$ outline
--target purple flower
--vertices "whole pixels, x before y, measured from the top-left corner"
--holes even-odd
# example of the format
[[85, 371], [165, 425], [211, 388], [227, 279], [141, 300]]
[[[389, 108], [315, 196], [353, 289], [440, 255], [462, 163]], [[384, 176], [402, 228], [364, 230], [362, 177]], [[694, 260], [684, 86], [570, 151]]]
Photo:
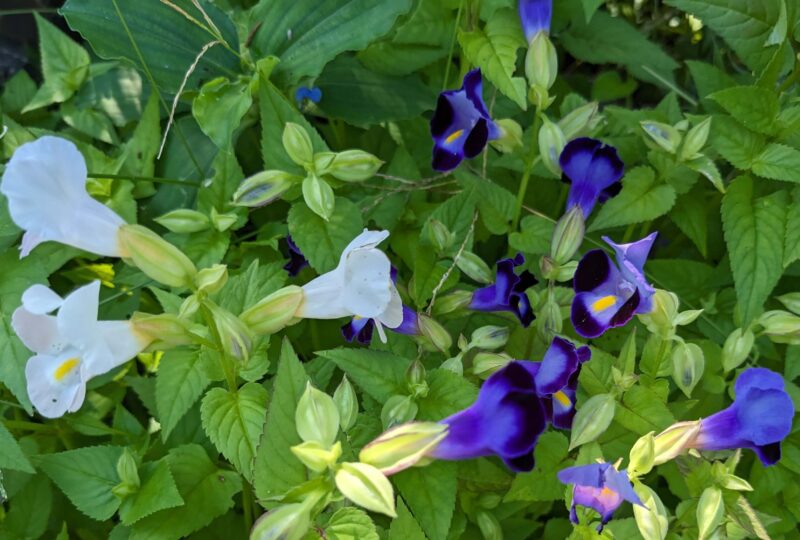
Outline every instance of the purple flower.
[[321, 99], [322, 95], [321, 90], [317, 87], [308, 87], [304, 86], [302, 87], [298, 87], [295, 93], [295, 99], [299, 106], [302, 102], [306, 99], [314, 103], [319, 103]]
[[291, 236], [287, 236], [286, 239], [289, 250], [289, 261], [283, 267], [292, 278], [300, 273], [299, 272], [309, 264], [302, 252], [292, 239]]
[[766, 368], [749, 368], [740, 374], [735, 384], [735, 399], [732, 405], [721, 411], [700, 421], [700, 431], [687, 447], [702, 450], [721, 450], [741, 448], [748, 448], [755, 451], [762, 463], [767, 466], [775, 464], [781, 457], [781, 442], [791, 431], [794, 412], [794, 404], [784, 389], [784, 381], [782, 376]]
[[508, 311], [514, 313], [524, 327], [528, 327], [535, 318], [531, 305], [525, 291], [538, 282], [534, 276], [526, 270], [516, 275], [514, 269], [518, 266], [524, 264], [525, 260], [523, 254], [517, 254], [515, 258], [503, 259], [497, 263], [496, 279], [494, 284], [481, 288], [475, 291], [468, 307], [473, 310], [490, 312], [497, 311]]
[[520, 0], [518, 8], [523, 30], [529, 43], [540, 31], [549, 32], [552, 15], [552, 0]]
[[570, 519], [573, 523], [578, 524], [576, 506], [582, 506], [594, 509], [601, 515], [601, 524], [597, 527], [597, 531], [601, 532], [606, 523], [610, 520], [615, 510], [625, 501], [644, 506], [631, 484], [626, 470], [618, 471], [611, 463], [596, 463], [587, 465], [571, 467], [559, 471], [558, 478], [563, 484], [574, 484], [572, 505], [570, 511]]
[[598, 337], [610, 328], [624, 325], [637, 313], [646, 313], [652, 310], [652, 296], [656, 290], [647, 282], [644, 274], [643, 267], [657, 234], [653, 233], [638, 241], [627, 244], [616, 244], [606, 237], [602, 237], [616, 252], [617, 265], [613, 264], [610, 257], [600, 249], [587, 252], [579, 263], [575, 273], [573, 285], [576, 293], [572, 304], [571, 317], [573, 325], [578, 334], [586, 338]]
[[441, 421], [449, 426], [448, 435], [430, 452], [429, 457], [447, 460], [460, 460], [495, 455], [499, 457], [514, 471], [531, 471], [534, 465], [533, 451], [539, 436], [546, 428], [546, 413], [542, 402], [537, 393], [535, 379], [522, 362], [513, 361], [487, 379], [480, 390], [477, 400], [472, 406]]
[[472, 158], [481, 153], [487, 142], [500, 136], [499, 129], [491, 119], [482, 96], [482, 79], [480, 69], [475, 69], [465, 75], [461, 89], [442, 92], [439, 96], [436, 108], [430, 124], [431, 133], [434, 143], [432, 166], [437, 171], [448, 171], [457, 167], [464, 157]]
[[561, 153], [559, 161], [565, 179], [571, 183], [566, 209], [568, 211], [575, 206], [580, 206], [585, 220], [587, 219], [598, 200], [602, 202], [618, 194], [621, 188], [619, 181], [623, 175], [624, 165], [620, 159], [615, 148], [604, 144], [599, 140], [588, 138], [578, 138], [569, 142]]
[[[370, 345], [375, 324], [374, 320], [367, 318], [353, 317], [351, 321], [341, 327], [342, 333], [346, 341], [351, 342], [355, 340], [364, 345]], [[418, 316], [416, 312], [403, 304], [403, 320], [400, 326], [391, 329], [393, 332], [408, 335], [422, 335], [418, 323]], [[385, 336], [381, 339], [385, 342]]]

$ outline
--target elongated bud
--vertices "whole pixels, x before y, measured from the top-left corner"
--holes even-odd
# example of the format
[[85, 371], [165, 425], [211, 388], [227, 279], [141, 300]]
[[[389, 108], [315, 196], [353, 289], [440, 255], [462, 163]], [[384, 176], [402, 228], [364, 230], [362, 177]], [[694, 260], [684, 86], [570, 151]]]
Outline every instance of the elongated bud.
[[277, 507], [264, 514], [256, 521], [250, 534], [250, 540], [302, 540], [308, 532], [311, 526], [311, 520], [308, 508], [303, 503], [296, 503]]
[[558, 125], [545, 118], [538, 134], [538, 140], [540, 155], [542, 162], [555, 176], [560, 177], [562, 172], [559, 162], [559, 158], [566, 144], [566, 140], [564, 135]]
[[484, 510], [479, 510], [476, 515], [476, 521], [483, 537], [486, 540], [503, 540], [504, 537], [502, 528], [496, 517], [491, 513]]
[[303, 301], [304, 296], [302, 288], [291, 284], [269, 295], [241, 314], [240, 319], [255, 333], [261, 335], [273, 334], [290, 324]]
[[258, 173], [244, 180], [233, 194], [233, 204], [248, 207], [257, 207], [266, 205], [278, 199], [295, 184], [300, 182], [303, 178], [278, 170], [266, 170]]
[[546, 91], [550, 89], [555, 81], [558, 71], [558, 60], [555, 48], [545, 32], [539, 32], [530, 42], [525, 61], [525, 71], [529, 86], [533, 88], [538, 88]]
[[282, 137], [282, 141], [285, 151], [296, 164], [307, 167], [313, 164], [314, 156], [312, 142], [306, 130], [302, 126], [290, 122], [285, 125]]
[[650, 140], [654, 142], [660, 147], [672, 154], [676, 153], [681, 142], [682, 137], [680, 132], [671, 125], [653, 121], [642, 121], [640, 124], [645, 133], [649, 136]]
[[356, 149], [336, 153], [326, 169], [326, 172], [339, 180], [347, 182], [361, 182], [372, 178], [380, 168], [384, 162], [368, 152]]
[[363, 463], [346, 463], [342, 463], [335, 476], [336, 486], [343, 495], [357, 505], [371, 511], [381, 513], [392, 517], [396, 517], [394, 494], [391, 483], [381, 471], [370, 465]]
[[800, 314], [800, 292], [795, 292], [782, 295], [777, 298], [787, 309], [796, 314]]
[[628, 472], [630, 477], [641, 476], [649, 473], [653, 466], [655, 459], [655, 447], [654, 432], [651, 432], [638, 439], [631, 449], [629, 456], [629, 461]]
[[426, 337], [436, 349], [446, 353], [452, 345], [452, 338], [445, 328], [433, 319], [424, 314], [418, 314], [418, 325], [422, 336]]
[[339, 429], [340, 416], [335, 403], [332, 398], [325, 393], [315, 388], [308, 383], [304, 393], [299, 400], [295, 414], [297, 432], [305, 442], [316, 442], [325, 447], [330, 447], [336, 440]]
[[763, 326], [764, 332], [773, 342], [791, 344], [800, 344], [800, 317], [791, 313], [779, 310], [767, 311], [758, 319], [758, 323]]
[[595, 127], [598, 117], [598, 102], [589, 102], [571, 111], [558, 121], [558, 125], [567, 141], [569, 141], [580, 136], [587, 135]]
[[490, 326], [485, 326], [477, 329], [472, 333], [469, 348], [489, 349], [490, 350], [501, 348], [507, 343], [510, 333], [508, 327]]
[[420, 360], [416, 359], [410, 364], [406, 370], [405, 375], [405, 379], [407, 384], [410, 389], [426, 383], [426, 378], [427, 374], [426, 369]]
[[701, 428], [700, 420], [696, 421], [679, 422], [669, 427], [657, 435], [654, 439], [654, 465], [658, 465], [664, 463], [673, 459], [691, 447]]
[[207, 300], [204, 303], [210, 310], [222, 343], [222, 347], [226, 354], [235, 359], [240, 361], [245, 362], [249, 359], [252, 348], [253, 340], [251, 332], [247, 325], [242, 322], [239, 318], [229, 311]]
[[202, 291], [208, 294], [212, 294], [222, 289], [226, 283], [228, 278], [228, 273], [227, 266], [223, 264], [216, 264], [211, 267], [200, 270], [195, 277], [195, 286], [198, 291]]
[[189, 233], [202, 231], [208, 229], [210, 225], [210, 221], [206, 215], [195, 210], [187, 209], [175, 209], [153, 220], [158, 223], [170, 231], [176, 233]]
[[678, 314], [679, 301], [677, 295], [671, 292], [660, 289], [656, 289], [656, 291], [652, 298], [652, 302], [653, 308], [649, 313], [638, 315], [639, 319], [647, 326], [648, 330], [652, 333], [666, 338], [671, 336], [674, 332], [675, 327], [674, 322]]
[[676, 384], [683, 392], [689, 398], [693, 390], [702, 377], [705, 364], [703, 351], [697, 344], [681, 342], [672, 351], [673, 378]]
[[727, 338], [723, 346], [721, 359], [723, 368], [726, 372], [734, 369], [743, 363], [749, 355], [752, 349], [754, 343], [755, 337], [752, 331], [740, 328], [736, 328]]
[[470, 303], [472, 299], [472, 293], [467, 291], [455, 291], [455, 292], [445, 295], [437, 299], [435, 306], [433, 311], [435, 315], [442, 315], [466, 308]]
[[473, 374], [485, 380], [494, 373], [507, 365], [512, 359], [507, 354], [499, 353], [478, 352], [473, 358], [472, 369]]
[[381, 413], [381, 420], [385, 430], [394, 426], [408, 422], [414, 419], [418, 411], [418, 406], [411, 396], [403, 395], [392, 395], [386, 402], [382, 408]]
[[461, 256], [456, 261], [457, 267], [466, 275], [477, 282], [487, 284], [493, 281], [494, 275], [489, 267], [479, 256], [468, 250], [464, 250]]
[[669, 521], [667, 511], [659, 497], [652, 489], [636, 480], [633, 484], [636, 493], [639, 497], [643, 505], [633, 504], [633, 510], [635, 519], [638, 529], [644, 540], [664, 540], [667, 536], [669, 525]]
[[305, 202], [312, 211], [327, 221], [333, 213], [335, 202], [334, 192], [328, 183], [316, 175], [312, 173], [305, 178], [302, 183], [302, 191]]
[[561, 217], [555, 226], [551, 243], [551, 255], [556, 263], [561, 264], [568, 262], [581, 246], [584, 237], [585, 229], [585, 224], [582, 210], [577, 205], [570, 208], [568, 212]]
[[510, 153], [522, 146], [523, 131], [520, 125], [512, 119], [508, 118], [495, 120], [500, 132], [500, 137], [490, 141], [490, 144], [502, 153]]
[[696, 512], [699, 532], [698, 540], [703, 540], [709, 537], [713, 532], [721, 523], [724, 516], [724, 507], [722, 495], [722, 491], [717, 487], [707, 487], [700, 496]]
[[423, 460], [447, 435], [448, 425], [430, 422], [410, 422], [395, 427], [385, 432], [365, 446], [359, 454], [359, 461], [374, 466], [387, 476], [411, 467]]
[[358, 403], [356, 394], [351, 384], [345, 375], [334, 393], [333, 399], [339, 412], [340, 420], [340, 424], [343, 431], [347, 431], [355, 424], [358, 413]]
[[540, 317], [540, 322], [538, 327], [540, 335], [549, 343], [553, 336], [561, 332], [563, 325], [563, 321], [561, 309], [554, 295], [548, 295], [546, 300], [541, 310]]
[[137, 334], [142, 335], [151, 342], [155, 342], [159, 347], [167, 346], [172, 347], [191, 344], [193, 340], [190, 333], [188, 325], [185, 321], [173, 314], [166, 314], [153, 315], [136, 312], [131, 319], [131, 323]]
[[689, 160], [700, 156], [700, 151], [705, 145], [709, 135], [711, 124], [711, 116], [704, 120], [689, 130], [684, 139], [682, 148], [679, 155], [681, 161]]
[[112, 493], [119, 498], [123, 499], [137, 492], [140, 486], [140, 478], [138, 472], [138, 466], [134, 457], [130, 450], [126, 448], [121, 455], [116, 464], [116, 468], [120, 483], [112, 488]]
[[163, 284], [175, 287], [190, 287], [197, 271], [193, 263], [184, 253], [152, 231], [142, 226], [126, 224], [119, 228], [119, 241], [126, 259], [128, 259], [145, 274], [149, 277]]
[[428, 224], [428, 239], [438, 252], [442, 252], [449, 248], [453, 243], [455, 238], [452, 232], [441, 222], [435, 219], [431, 219]]
[[574, 417], [569, 448], [570, 450], [584, 444], [595, 440], [608, 428], [614, 416], [616, 407], [616, 401], [611, 394], [598, 394], [590, 398], [585, 402], [581, 406]]
[[341, 443], [337, 441], [333, 446], [329, 447], [324, 446], [315, 441], [309, 441], [290, 447], [292, 453], [307, 467], [311, 470], [317, 472], [322, 472], [336, 464], [342, 453], [342, 448]]

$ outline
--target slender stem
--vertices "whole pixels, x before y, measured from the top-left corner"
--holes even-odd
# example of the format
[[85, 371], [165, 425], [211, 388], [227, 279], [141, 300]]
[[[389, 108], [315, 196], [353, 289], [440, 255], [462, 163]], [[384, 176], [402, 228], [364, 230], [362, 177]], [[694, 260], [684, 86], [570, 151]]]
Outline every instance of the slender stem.
[[185, 186], [201, 187], [203, 183], [194, 181], [168, 178], [143, 176], [110, 174], [102, 173], [90, 173], [86, 176], [90, 178], [104, 179], [102, 178], [112, 179], [116, 179], [136, 181], [148, 181], [156, 183], [169, 184]]
[[541, 114], [537, 108], [535, 115], [534, 122], [531, 130], [530, 149], [529, 147], [528, 157], [518, 191], [513, 221], [511, 230], [514, 231], [518, 228], [522, 208], [525, 198], [529, 182], [531, 171], [541, 158], [538, 154], [538, 133], [541, 120]]
[[0, 16], [4, 16], [21, 15], [37, 13], [57, 13], [58, 8], [29, 8], [27, 9], [16, 9], [0, 10]]
[[457, 264], [474, 232], [475, 225], [478, 217], [478, 212], [473, 213], [472, 221], [463, 241], [454, 257], [452, 263], [442, 276], [432, 292], [430, 302], [426, 310], [426, 315], [430, 316], [432, 312], [436, 299], [438, 293], [444, 285]]
[[42, 424], [19, 420], [4, 420], [3, 423], [8, 430], [22, 430], [40, 432], [51, 432], [56, 430], [52, 425]]
[[248, 481], [242, 476], [242, 483], [243, 487], [242, 494], [242, 502], [244, 515], [245, 529], [248, 531], [252, 529], [253, 523], [253, 496], [252, 489]]
[[446, 64], [446, 68], [442, 85], [442, 91], [446, 90], [449, 77], [450, 68], [452, 62], [456, 39], [461, 20], [461, 18], [464, 6], [465, 0], [460, 0], [450, 45], [449, 51]]

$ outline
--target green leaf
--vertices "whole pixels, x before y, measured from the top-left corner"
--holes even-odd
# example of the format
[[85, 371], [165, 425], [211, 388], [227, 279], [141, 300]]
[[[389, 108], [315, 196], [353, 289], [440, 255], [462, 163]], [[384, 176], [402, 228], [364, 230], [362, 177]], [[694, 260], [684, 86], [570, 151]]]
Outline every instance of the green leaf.
[[208, 385], [210, 381], [202, 367], [203, 362], [198, 350], [176, 349], [165, 352], [159, 364], [159, 368], [156, 376], [155, 393], [156, 406], [159, 414], [162, 440], [166, 441], [174, 428], [188, 410], [192, 407]]
[[120, 517], [123, 524], [129, 526], [146, 517], [158, 511], [183, 505], [184, 501], [179, 492], [171, 473], [167, 459], [162, 459], [157, 462], [145, 464], [140, 470], [141, 486], [137, 492], [124, 500], [120, 506]]
[[523, 252], [528, 255], [541, 255], [548, 254], [550, 250], [554, 226], [554, 222], [537, 215], [530, 215], [523, 218], [520, 224], [520, 232], [512, 232], [509, 236], [509, 244], [512, 249]]
[[224, 290], [224, 294], [219, 295], [218, 300], [220, 306], [234, 313], [240, 313], [255, 304], [260, 300], [284, 286], [286, 279], [286, 273], [283, 268], [283, 264], [279, 262], [260, 265], [259, 260], [255, 258], [247, 268], [229, 279]]
[[745, 176], [737, 179], [730, 186], [723, 200], [722, 215], [725, 240], [728, 247], [738, 301], [743, 326], [747, 325], [757, 316], [768, 296], [781, 276], [787, 216], [787, 200], [785, 192], [780, 192], [758, 199], [753, 198], [753, 182], [750, 177]]
[[2, 422], [0, 422], [0, 470], [5, 469], [15, 470], [33, 474], [35, 470], [15, 439]]
[[603, 434], [613, 420], [616, 403], [614, 396], [610, 394], [599, 394], [591, 397], [579, 406], [573, 422], [569, 447], [572, 449], [589, 442], [593, 441]]
[[777, 97], [773, 90], [755, 86], [738, 86], [718, 91], [708, 97], [719, 104], [734, 118], [746, 127], [757, 132], [769, 135], [775, 133], [778, 127], [776, 120], [780, 110], [780, 105]]
[[564, 435], [558, 432], [547, 432], [540, 437], [535, 448], [535, 468], [530, 472], [516, 475], [508, 492], [505, 497], [505, 502], [520, 501], [551, 501], [561, 499], [564, 495], [564, 486], [556, 476], [558, 471], [571, 465], [568, 448], [568, 440]]
[[[123, 174], [127, 173], [137, 176], [153, 176], [155, 172], [155, 160], [161, 135], [158, 100], [156, 94], [152, 93], [142, 112], [132, 136], [126, 144], [123, 151], [125, 158], [120, 170]], [[131, 73], [137, 73], [131, 69]]]
[[405, 372], [408, 367], [410, 360], [396, 356], [390, 353], [363, 349], [350, 349], [340, 348], [318, 352], [318, 356], [331, 360], [347, 374], [348, 378], [374, 399], [383, 403], [391, 396], [397, 394], [405, 394]]
[[516, 12], [510, 9], [504, 9], [496, 12], [483, 30], [478, 29], [468, 32], [460, 30], [458, 38], [464, 54], [471, 64], [478, 66], [487, 79], [501, 92], [512, 100], [523, 110], [527, 110], [527, 85], [524, 77], [514, 77], [516, 65], [517, 50], [525, 44]]
[[[800, 186], [792, 190], [787, 212], [785, 241], [783, 263], [784, 268], [788, 267], [794, 261], [800, 259]], [[800, 367], [800, 362], [795, 363]]]
[[252, 105], [252, 98], [249, 85], [246, 81], [239, 81], [232, 83], [222, 76], [203, 84], [199, 94], [192, 102], [192, 113], [204, 133], [221, 149], [228, 149], [232, 144], [233, 132], [238, 128], [241, 121]]
[[686, 63], [696, 87], [699, 98], [705, 98], [717, 91], [734, 86], [738, 83], [734, 79], [724, 71], [713, 65], [707, 63], [689, 59]]
[[507, 190], [493, 182], [485, 180], [469, 173], [460, 167], [456, 172], [457, 180], [468, 189], [474, 189], [476, 196], [476, 201], [481, 219], [488, 230], [494, 234], [505, 234], [509, 232], [511, 220], [516, 203], [515, 196]]
[[269, 405], [266, 423], [260, 444], [257, 450], [254, 465], [254, 486], [257, 497], [262, 500], [281, 494], [306, 480], [306, 468], [290, 451], [290, 447], [302, 443], [295, 427], [295, 409], [308, 381], [308, 377], [288, 340], [284, 339], [274, 385], [273, 395]]
[[215, 445], [228, 460], [249, 480], [253, 479], [253, 463], [259, 438], [263, 430], [266, 413], [267, 392], [259, 383], [247, 383], [234, 392], [221, 388], [212, 388], [201, 401], [201, 417], [204, 430]]
[[259, 56], [276, 55], [281, 61], [275, 69], [275, 76], [283, 83], [289, 85], [304, 77], [315, 78], [328, 62], [343, 52], [361, 50], [374, 40], [388, 33], [397, 18], [407, 12], [412, 6], [411, 0], [400, 0], [389, 2], [378, 0], [262, 0], [251, 12], [251, 20], [261, 24], [254, 37], [252, 44]]
[[398, 517], [392, 520], [388, 533], [388, 540], [427, 540], [427, 538], [419, 525], [403, 501], [399, 496], [396, 503], [396, 509]]
[[439, 461], [422, 468], [411, 468], [391, 477], [394, 483], [419, 524], [427, 536], [432, 539], [446, 538], [452, 519], [456, 501], [457, 477], [457, 464], [450, 462]]
[[625, 428], [639, 435], [643, 435], [651, 431], [660, 432], [676, 420], [662, 399], [652, 390], [640, 385], [635, 385], [625, 393], [621, 402], [617, 406], [614, 420]]
[[419, 410], [417, 419], [425, 421], [438, 421], [468, 407], [474, 403], [477, 398], [478, 390], [473, 384], [451, 371], [443, 369], [438, 369], [431, 372], [428, 378], [429, 391], [427, 396], [418, 400]]
[[334, 540], [380, 540], [375, 525], [367, 513], [359, 508], [351, 507], [344, 507], [335, 512], [324, 529], [327, 538]]
[[[51, 514], [53, 495], [52, 485], [44, 474], [38, 474], [25, 483], [23, 487], [11, 495], [10, 500], [6, 502], [5, 516], [0, 524], [0, 537], [4, 540], [31, 539], [41, 538], [46, 531]], [[0, 485], [0, 493], [5, 494]]]
[[800, 150], [778, 143], [770, 143], [765, 147], [761, 153], [756, 156], [752, 164], [752, 172], [760, 176], [767, 178], [792, 182], [800, 182]]
[[753, 132], [744, 127], [737, 121], [727, 116], [715, 115], [713, 118], [710, 138], [711, 144], [724, 158], [738, 169], [747, 170], [751, 168], [756, 158], [764, 149], [766, 142], [764, 136]]
[[592, 231], [635, 223], [649, 221], [667, 213], [673, 207], [676, 197], [674, 187], [664, 184], [656, 185], [655, 173], [650, 167], [637, 167], [627, 172], [622, 181], [622, 191], [615, 197], [603, 204], [587, 231]]
[[36, 461], [39, 466], [64, 493], [79, 511], [96, 520], [103, 521], [111, 518], [119, 506], [119, 500], [111, 491], [114, 486], [120, 482], [116, 469], [117, 462], [122, 453], [122, 447], [102, 446], [90, 446], [53, 454], [38, 455]]
[[338, 264], [342, 251], [363, 229], [361, 214], [357, 206], [348, 199], [337, 197], [333, 214], [327, 222], [312, 211], [302, 202], [295, 203], [290, 210], [288, 217], [289, 230], [293, 240], [301, 250], [313, 268], [321, 273], [334, 269]]
[[708, 215], [708, 202], [705, 198], [705, 194], [703, 189], [697, 187], [688, 193], [681, 196], [670, 214], [670, 218], [695, 245], [703, 256], [707, 257]]

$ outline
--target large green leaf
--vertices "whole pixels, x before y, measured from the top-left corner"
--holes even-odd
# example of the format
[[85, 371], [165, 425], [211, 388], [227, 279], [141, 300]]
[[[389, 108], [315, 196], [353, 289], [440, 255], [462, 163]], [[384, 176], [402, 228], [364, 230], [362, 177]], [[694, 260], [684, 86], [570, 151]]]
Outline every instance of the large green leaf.
[[342, 370], [346, 373], [351, 380], [372, 398], [382, 403], [386, 401], [392, 395], [403, 393], [405, 381], [405, 373], [410, 361], [386, 352], [361, 349], [350, 349], [340, 348], [318, 352], [319, 356], [331, 360]]
[[713, 117], [710, 139], [711, 144], [722, 156], [726, 160], [739, 169], [746, 170], [751, 168], [756, 158], [764, 149], [766, 142], [764, 136], [748, 129], [731, 117], [719, 115]]
[[752, 172], [758, 175], [767, 178], [792, 182], [800, 183], [800, 150], [778, 143], [769, 143], [755, 158], [752, 164]]
[[336, 511], [330, 519], [324, 529], [327, 538], [334, 540], [380, 540], [375, 526], [370, 517], [365, 511], [355, 507], [344, 507]]
[[720, 105], [732, 116], [746, 127], [760, 133], [773, 134], [778, 128], [777, 119], [780, 109], [778, 98], [772, 90], [756, 86], [737, 86], [716, 92], [708, 97]]
[[208, 82], [203, 85], [198, 96], [192, 101], [192, 112], [200, 127], [207, 136], [221, 149], [228, 149], [232, 143], [232, 137], [234, 132], [238, 127], [243, 117], [252, 106], [252, 98], [249, 83], [242, 80], [232, 83], [222, 76]]
[[392, 521], [388, 534], [389, 540], [427, 540], [427, 538], [417, 522], [401, 498], [397, 497], [396, 508], [398, 517]]
[[4, 424], [0, 423], [0, 470], [4, 469], [8, 469], [31, 473], [35, 472], [30, 462], [11, 433], [7, 429]]
[[286, 274], [282, 263], [272, 263], [261, 265], [258, 259], [254, 259], [247, 268], [229, 279], [224, 291], [217, 299], [220, 306], [234, 313], [240, 313], [283, 286], [286, 280]]
[[542, 435], [537, 442], [535, 450], [535, 468], [531, 472], [519, 474], [514, 478], [512, 485], [505, 497], [505, 501], [543, 501], [558, 500], [564, 496], [564, 485], [559, 482], [556, 476], [558, 471], [573, 464], [569, 458], [567, 437], [557, 432], [549, 432]]
[[397, 488], [428, 538], [433, 539], [446, 538], [451, 523], [456, 500], [457, 478], [456, 479], [457, 467], [454, 463], [440, 461], [423, 468], [412, 468], [404, 471], [392, 477]]
[[419, 411], [417, 416], [418, 420], [438, 421], [468, 407], [474, 403], [477, 398], [478, 390], [475, 386], [454, 372], [442, 369], [438, 369], [430, 373], [428, 380], [429, 388], [428, 395], [418, 401]]
[[313, 268], [321, 273], [329, 271], [337, 266], [341, 254], [344, 249], [363, 229], [363, 224], [361, 214], [357, 206], [348, 199], [337, 197], [333, 214], [327, 222], [312, 211], [302, 202], [294, 204], [288, 215], [288, 226], [293, 240], [299, 247]]
[[160, 362], [156, 378], [155, 393], [155, 398], [162, 430], [162, 439], [166, 440], [178, 422], [194, 404], [208, 385], [210, 381], [202, 367], [201, 355], [195, 350], [177, 349], [166, 352]]
[[629, 171], [622, 180], [623, 190], [615, 197], [603, 204], [588, 230], [592, 231], [652, 220], [667, 213], [675, 203], [676, 195], [674, 188], [666, 184], [657, 184], [654, 171], [648, 167], [638, 167]]

